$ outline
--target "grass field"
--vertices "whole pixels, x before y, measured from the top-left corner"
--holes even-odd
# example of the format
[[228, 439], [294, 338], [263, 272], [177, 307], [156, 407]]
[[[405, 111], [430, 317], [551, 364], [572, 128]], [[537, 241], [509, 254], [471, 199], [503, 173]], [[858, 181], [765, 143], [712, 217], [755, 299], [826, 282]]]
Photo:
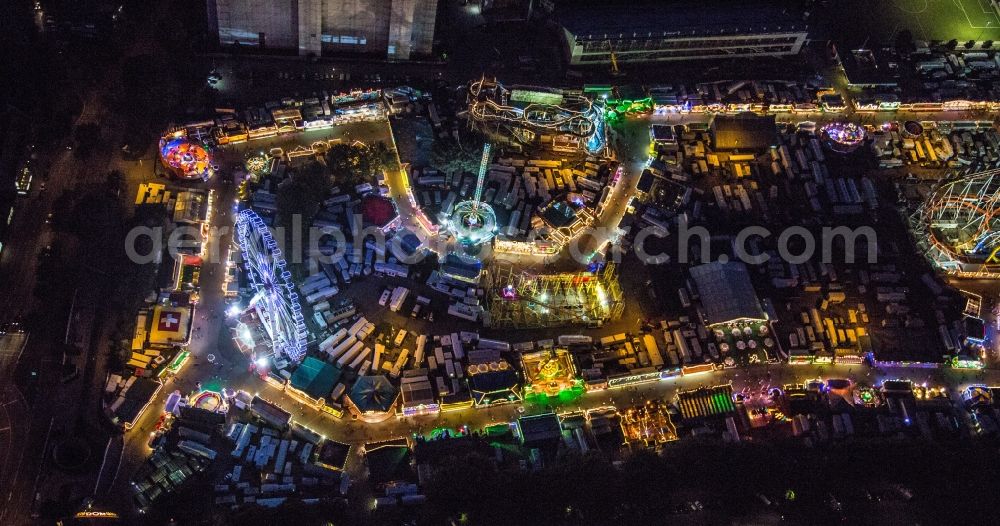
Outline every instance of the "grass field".
[[848, 46], [857, 47], [893, 43], [896, 35], [905, 30], [909, 30], [915, 39], [927, 41], [948, 41], [954, 39], [963, 44], [969, 40], [982, 41], [990, 40], [1000, 43], [1000, 13], [992, 3], [1000, 0], [830, 0], [820, 4], [810, 18], [814, 39], [835, 39]]
[[909, 28], [916, 39], [931, 40], [945, 40], [956, 39], [960, 41], [975, 40], [979, 41], [990, 40], [1000, 40], [1000, 20], [997, 9], [991, 4], [991, 0], [891, 0], [884, 4], [890, 4], [893, 13], [885, 13], [898, 21], [893, 33]]

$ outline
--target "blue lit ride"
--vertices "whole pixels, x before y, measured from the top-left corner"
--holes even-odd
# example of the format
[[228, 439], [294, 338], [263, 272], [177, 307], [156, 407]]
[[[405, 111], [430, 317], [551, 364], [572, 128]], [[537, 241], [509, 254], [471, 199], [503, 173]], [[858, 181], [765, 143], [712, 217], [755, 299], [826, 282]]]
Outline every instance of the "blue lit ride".
[[286, 268], [286, 262], [276, 242], [262, 219], [250, 209], [239, 212], [236, 233], [248, 279], [254, 292], [248, 308], [256, 310], [268, 336], [274, 355], [282, 354], [294, 362], [300, 362], [306, 354], [307, 331], [297, 294], [294, 290], [291, 273]]

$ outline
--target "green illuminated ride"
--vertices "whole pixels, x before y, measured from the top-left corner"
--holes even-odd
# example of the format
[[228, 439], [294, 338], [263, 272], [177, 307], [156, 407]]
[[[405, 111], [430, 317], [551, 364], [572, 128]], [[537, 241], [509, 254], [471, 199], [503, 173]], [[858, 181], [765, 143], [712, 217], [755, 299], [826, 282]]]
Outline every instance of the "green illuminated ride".
[[576, 376], [576, 372], [572, 359], [567, 349], [554, 349], [522, 354], [522, 365], [527, 383], [524, 398], [526, 402], [542, 405], [554, 405], [572, 403], [582, 396], [585, 392], [582, 380]]
[[457, 204], [447, 224], [448, 231], [449, 229], [464, 246], [477, 246], [487, 242], [494, 237], [497, 231], [497, 221], [495, 213], [490, 205], [481, 201], [485, 178], [490, 160], [491, 144], [487, 142], [484, 146], [481, 162], [478, 173], [477, 182], [473, 199], [461, 202]]
[[605, 118], [609, 123], [613, 123], [623, 116], [628, 115], [636, 115], [652, 113], [654, 108], [653, 100], [648, 97], [643, 99], [633, 100], [623, 99], [619, 100], [607, 99], [605, 109]]

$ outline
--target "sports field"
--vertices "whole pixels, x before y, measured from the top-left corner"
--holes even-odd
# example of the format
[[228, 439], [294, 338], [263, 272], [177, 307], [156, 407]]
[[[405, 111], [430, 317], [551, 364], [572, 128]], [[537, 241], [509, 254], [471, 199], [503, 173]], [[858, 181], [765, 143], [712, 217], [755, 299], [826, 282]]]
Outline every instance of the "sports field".
[[890, 0], [883, 3], [888, 4], [892, 13], [885, 13], [889, 19], [895, 19], [897, 26], [891, 30], [892, 35], [904, 29], [909, 29], [917, 40], [947, 40], [956, 39], [962, 42], [970, 40], [982, 41], [989, 40], [1000, 40], [1000, 12], [994, 0]]
[[957, 40], [962, 44], [970, 40], [981, 42], [991, 40], [1000, 44], [1000, 0], [833, 0], [819, 5], [810, 20], [810, 25], [816, 29], [813, 39], [835, 39], [848, 46], [876, 46], [880, 43], [891, 44], [898, 33], [908, 29], [916, 40], [933, 41]]

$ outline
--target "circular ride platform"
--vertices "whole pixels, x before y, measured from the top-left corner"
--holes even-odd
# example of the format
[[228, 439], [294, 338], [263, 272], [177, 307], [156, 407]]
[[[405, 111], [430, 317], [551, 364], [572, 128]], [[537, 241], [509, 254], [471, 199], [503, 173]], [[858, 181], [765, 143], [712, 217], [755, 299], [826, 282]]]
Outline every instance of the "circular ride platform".
[[224, 402], [221, 394], [213, 391], [203, 391], [196, 394], [191, 398], [190, 406], [214, 412], [224, 412]]
[[449, 220], [449, 229], [463, 245], [472, 246], [483, 244], [493, 238], [497, 232], [497, 218], [491, 206], [485, 203], [473, 201], [464, 201], [457, 204]]
[[214, 172], [210, 153], [202, 145], [182, 137], [162, 138], [159, 147], [161, 162], [178, 178], [189, 180], [208, 180]]
[[820, 129], [820, 135], [825, 146], [832, 151], [842, 154], [847, 154], [852, 152], [862, 145], [865, 139], [866, 135], [864, 128], [854, 123], [845, 121], [835, 121], [827, 124]]

